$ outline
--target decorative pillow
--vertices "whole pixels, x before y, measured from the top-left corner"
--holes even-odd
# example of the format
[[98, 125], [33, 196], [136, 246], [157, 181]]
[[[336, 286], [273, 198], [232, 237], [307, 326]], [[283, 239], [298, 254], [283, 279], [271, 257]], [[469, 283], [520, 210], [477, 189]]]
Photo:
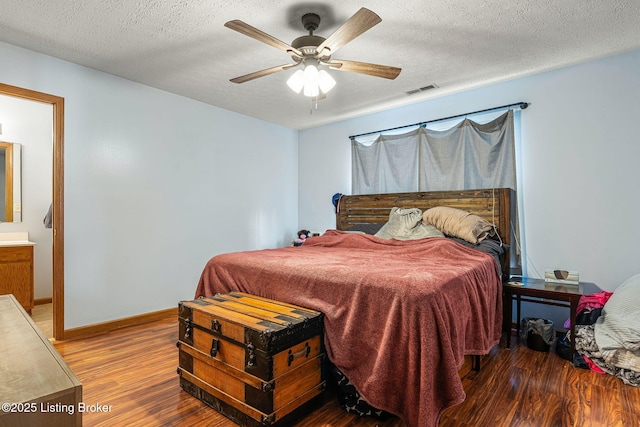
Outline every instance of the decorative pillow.
[[422, 210], [415, 208], [404, 209], [406, 208], [393, 207], [390, 212], [388, 222], [374, 235], [384, 239], [413, 240], [434, 237], [444, 237], [444, 234], [439, 230], [436, 227], [422, 223]]
[[429, 224], [434, 226], [447, 235], [461, 238], [471, 243], [476, 244], [488, 237], [495, 235], [495, 229], [494, 225], [478, 216], [466, 211], [454, 208], [440, 206], [426, 210], [423, 215], [422, 219], [424, 224]]
[[638, 366], [640, 370], [640, 273], [624, 281], [621, 285], [616, 288], [603, 307], [602, 314], [595, 324], [595, 340], [606, 361], [608, 352], [620, 348], [635, 352], [638, 362]]

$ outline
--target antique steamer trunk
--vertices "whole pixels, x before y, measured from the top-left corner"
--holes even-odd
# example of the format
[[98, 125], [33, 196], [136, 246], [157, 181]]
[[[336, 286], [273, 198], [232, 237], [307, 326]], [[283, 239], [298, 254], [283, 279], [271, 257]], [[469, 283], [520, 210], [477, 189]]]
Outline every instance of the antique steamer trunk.
[[183, 389], [243, 426], [288, 425], [313, 409], [321, 400], [325, 385], [322, 367], [324, 357], [322, 335], [322, 313], [292, 305], [238, 292], [179, 303], [179, 366], [180, 384]]

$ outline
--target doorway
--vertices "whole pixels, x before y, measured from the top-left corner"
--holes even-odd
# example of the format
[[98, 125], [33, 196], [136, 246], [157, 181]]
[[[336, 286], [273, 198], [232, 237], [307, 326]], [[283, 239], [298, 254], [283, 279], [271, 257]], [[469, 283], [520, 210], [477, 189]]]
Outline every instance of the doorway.
[[53, 231], [52, 246], [52, 269], [53, 337], [57, 340], [64, 340], [64, 183], [63, 178], [64, 130], [64, 98], [27, 89], [0, 83], [0, 94], [48, 104], [52, 105], [53, 135], [53, 174], [52, 209], [52, 227]]

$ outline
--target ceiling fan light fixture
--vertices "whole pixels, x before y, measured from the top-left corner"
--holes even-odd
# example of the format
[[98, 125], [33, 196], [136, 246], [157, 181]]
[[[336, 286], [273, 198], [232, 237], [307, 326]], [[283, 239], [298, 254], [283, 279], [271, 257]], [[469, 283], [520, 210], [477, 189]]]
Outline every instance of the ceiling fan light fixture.
[[303, 70], [297, 70], [287, 81], [287, 85], [296, 93], [300, 93], [304, 86], [304, 74]]
[[319, 82], [318, 76], [319, 74], [318, 69], [314, 64], [310, 64], [305, 66], [303, 74], [304, 76], [304, 95], [310, 97], [314, 97], [319, 95]]
[[328, 92], [335, 86], [336, 82], [326, 70], [318, 70], [318, 66], [315, 64], [306, 64], [304, 70], [298, 70], [287, 80], [287, 84], [294, 92], [299, 93], [302, 91], [305, 96], [310, 97], [317, 97], [321, 93], [325, 94]]
[[335, 81], [328, 72], [324, 70], [320, 70], [318, 74], [318, 84], [321, 91], [325, 94], [329, 92], [335, 85], [336, 83]]

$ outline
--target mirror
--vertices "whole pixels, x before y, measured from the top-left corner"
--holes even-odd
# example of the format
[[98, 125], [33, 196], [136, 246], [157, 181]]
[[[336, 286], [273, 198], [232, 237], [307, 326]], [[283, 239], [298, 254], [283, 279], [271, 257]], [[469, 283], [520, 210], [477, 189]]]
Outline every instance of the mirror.
[[0, 142], [0, 178], [2, 181], [0, 183], [0, 222], [21, 222], [21, 214], [22, 210], [21, 201], [21, 145], [16, 143], [4, 142]]

